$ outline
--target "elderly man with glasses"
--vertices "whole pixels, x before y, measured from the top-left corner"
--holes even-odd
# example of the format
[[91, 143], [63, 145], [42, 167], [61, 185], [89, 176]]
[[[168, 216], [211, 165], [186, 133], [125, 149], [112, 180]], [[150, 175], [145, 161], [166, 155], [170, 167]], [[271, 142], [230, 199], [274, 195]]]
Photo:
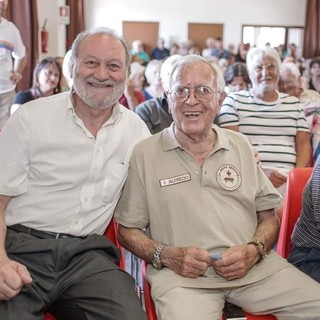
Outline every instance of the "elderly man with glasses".
[[[129, 250], [150, 264], [147, 269], [147, 278], [151, 285], [153, 298], [159, 320], [169, 320], [220, 319], [225, 300], [235, 304], [254, 314], [272, 313], [281, 320], [318, 319], [320, 308], [320, 292], [318, 284], [271, 250], [278, 235], [279, 221], [273, 210], [280, 204], [280, 196], [256, 162], [248, 139], [239, 133], [217, 127], [212, 123], [224, 98], [224, 80], [220, 69], [196, 54], [180, 58], [173, 67], [170, 75], [168, 99], [173, 121], [171, 126], [137, 144], [133, 150], [128, 177], [115, 214], [119, 227], [119, 240]], [[142, 232], [146, 227], [148, 232]]]

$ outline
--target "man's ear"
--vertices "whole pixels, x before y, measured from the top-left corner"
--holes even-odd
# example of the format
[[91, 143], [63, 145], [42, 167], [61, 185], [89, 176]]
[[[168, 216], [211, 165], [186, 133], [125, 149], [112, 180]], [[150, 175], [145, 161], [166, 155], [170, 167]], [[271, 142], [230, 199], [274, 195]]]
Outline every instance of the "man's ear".
[[224, 91], [220, 93], [219, 102], [219, 108], [220, 108], [226, 96], [226, 92]]

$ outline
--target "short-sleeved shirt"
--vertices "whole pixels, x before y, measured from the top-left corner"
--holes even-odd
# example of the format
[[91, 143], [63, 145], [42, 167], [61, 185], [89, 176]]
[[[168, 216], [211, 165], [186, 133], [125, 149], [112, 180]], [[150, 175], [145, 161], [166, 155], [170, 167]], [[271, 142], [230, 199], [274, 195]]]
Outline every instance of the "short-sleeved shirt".
[[263, 166], [291, 169], [295, 166], [296, 161], [295, 138], [298, 131], [310, 132], [309, 130], [304, 113], [299, 100], [297, 98], [284, 93], [278, 93], [278, 99], [273, 102], [266, 102], [261, 100], [256, 97], [252, 90], [246, 91], [242, 91], [234, 93], [230, 93], [223, 102], [218, 118], [219, 125], [222, 127], [233, 126], [239, 126], [239, 131], [247, 136], [252, 144], [258, 150]]
[[21, 105], [27, 102], [34, 100], [35, 98], [32, 93], [32, 91], [30, 88], [29, 90], [23, 91], [18, 92], [15, 97], [13, 103], [14, 104], [19, 104]]
[[141, 119], [134, 113], [119, 104], [114, 105], [111, 117], [102, 125], [95, 138], [87, 129], [81, 119], [77, 117], [72, 104], [72, 95], [71, 91], [44, 98], [40, 98], [27, 103], [10, 117], [0, 135], [0, 161], [1, 165], [0, 174], [0, 194], [14, 197], [9, 202], [6, 212], [6, 219], [7, 225], [20, 224], [40, 230], [82, 236], [95, 233], [102, 234], [111, 218], [118, 200], [127, 175], [132, 148], [137, 142], [150, 135], [149, 130]]
[[[256, 164], [251, 146], [246, 138], [239, 133], [212, 125], [217, 134], [215, 146], [203, 165], [199, 166], [189, 153], [181, 148], [174, 134], [174, 124], [161, 132], [137, 144], [133, 151], [128, 178], [115, 213], [116, 220], [125, 227], [148, 228], [151, 239], [176, 247], [195, 246], [207, 249], [211, 253], [221, 253], [229, 247], [247, 243], [253, 236], [257, 227], [257, 211], [263, 211], [278, 207], [280, 203], [280, 196], [263, 172]], [[228, 281], [214, 273], [213, 268], [209, 268], [204, 276], [193, 279], [180, 276], [166, 267], [159, 271], [149, 266], [147, 276], [152, 286], [153, 296], [157, 297], [174, 287], [214, 288], [239, 286], [257, 281], [289, 265], [273, 251], [266, 260], [252, 268], [244, 278]]]
[[14, 90], [16, 86], [12, 82], [10, 79], [10, 75], [13, 68], [13, 57], [18, 59], [22, 59], [25, 55], [26, 50], [24, 45], [19, 31], [15, 25], [11, 22], [2, 17], [1, 16], [0, 29], [0, 94], [6, 93]]

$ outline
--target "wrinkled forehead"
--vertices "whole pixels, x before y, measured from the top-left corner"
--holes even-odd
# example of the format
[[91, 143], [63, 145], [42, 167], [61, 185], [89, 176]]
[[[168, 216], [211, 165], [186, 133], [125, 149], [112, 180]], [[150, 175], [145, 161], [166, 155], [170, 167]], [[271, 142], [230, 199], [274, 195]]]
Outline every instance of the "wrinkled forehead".
[[289, 70], [280, 70], [280, 78], [283, 79], [294, 79], [296, 78], [294, 74]]
[[214, 70], [210, 65], [205, 63], [201, 61], [197, 61], [197, 62], [181, 64], [176, 67], [173, 71], [171, 75], [171, 87], [178, 85], [188, 85], [188, 83], [195, 81], [198, 79], [204, 82], [211, 82], [211, 86], [214, 82]]

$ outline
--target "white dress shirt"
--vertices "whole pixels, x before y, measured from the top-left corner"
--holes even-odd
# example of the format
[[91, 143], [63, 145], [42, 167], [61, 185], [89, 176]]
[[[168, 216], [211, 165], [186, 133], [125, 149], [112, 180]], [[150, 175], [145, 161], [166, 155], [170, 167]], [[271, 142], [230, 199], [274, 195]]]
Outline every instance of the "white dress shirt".
[[20, 224], [40, 230], [82, 236], [94, 233], [102, 234], [110, 220], [112, 216], [128, 172], [129, 160], [133, 146], [139, 141], [150, 135], [149, 130], [138, 115], [118, 104], [114, 107], [112, 115], [98, 132], [96, 138], [87, 130], [82, 121], [75, 114], [70, 93], [66, 92], [46, 98], [41, 98], [30, 102], [22, 106], [8, 121], [0, 135], [0, 194], [4, 195], [13, 196], [6, 210], [6, 219], [7, 225]]

